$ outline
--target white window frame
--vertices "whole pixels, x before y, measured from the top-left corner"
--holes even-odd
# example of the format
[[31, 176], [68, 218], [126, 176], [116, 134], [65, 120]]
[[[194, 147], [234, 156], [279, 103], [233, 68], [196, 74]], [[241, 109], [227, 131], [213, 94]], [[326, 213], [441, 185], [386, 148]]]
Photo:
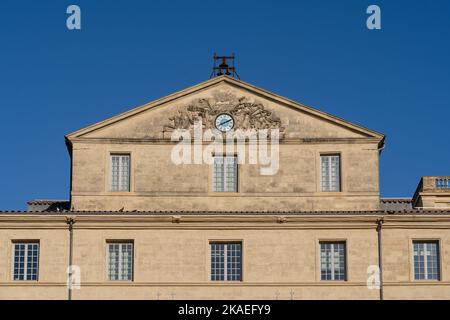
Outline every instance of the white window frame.
[[[243, 273], [243, 246], [242, 242], [238, 241], [232, 241], [228, 242], [220, 241], [210, 241], [210, 281], [217, 282], [217, 281], [234, 282], [240, 282], [242, 281]], [[221, 280], [212, 279], [212, 270], [211, 266], [212, 254], [212, 250], [211, 246], [213, 245], [223, 245], [224, 247], [224, 278], [225, 279]], [[228, 245], [239, 244], [240, 246], [240, 268], [239, 279], [237, 280], [228, 280]]]
[[[341, 155], [338, 153], [331, 153], [329, 154], [320, 154], [320, 184], [321, 192], [341, 192], [342, 188], [341, 181]], [[331, 159], [334, 157], [337, 157], [339, 162], [337, 168], [337, 190], [331, 188], [332, 180], [331, 182], [332, 172], [332, 163]], [[322, 165], [323, 161], [324, 158], [328, 158], [328, 166], [327, 170], [328, 176], [330, 180], [328, 183], [330, 188], [326, 189], [323, 183], [323, 178], [324, 180], [322, 169], [323, 163]]]
[[[111, 153], [110, 156], [110, 191], [113, 192], [130, 192], [131, 188], [131, 155], [127, 153]], [[117, 189], [114, 189], [113, 180], [114, 175], [113, 166], [113, 158], [118, 156], [119, 160], [118, 173], [117, 181], [117, 185], [118, 185]], [[121, 187], [123, 183], [123, 160], [124, 158], [128, 158], [128, 168], [127, 173], [128, 181], [127, 186], [125, 189], [121, 189]]]
[[[440, 281], [441, 279], [441, 267], [440, 263], [441, 259], [440, 254], [441, 256], [440, 247], [440, 242], [437, 240], [413, 240], [413, 266], [414, 280], [417, 281]], [[424, 268], [424, 279], [417, 279], [415, 270], [416, 268], [415, 261], [414, 248], [414, 244], [417, 244], [423, 244], [425, 253], [423, 256]], [[428, 244], [432, 244], [436, 245], [436, 253], [437, 275], [437, 279], [431, 278], [432, 279], [429, 278], [428, 265], [428, 257], [427, 253], [429, 249], [428, 248]]]
[[[15, 241], [13, 242], [12, 259], [12, 277], [13, 281], [38, 281], [39, 277], [39, 272], [40, 264], [39, 266], [40, 254], [40, 245], [39, 241]], [[36, 279], [27, 279], [28, 273], [27, 267], [28, 263], [28, 256], [29, 246], [31, 245], [36, 245], [37, 247], [37, 256], [36, 275]], [[16, 246], [19, 245], [24, 245], [25, 247], [24, 253], [23, 274], [23, 279], [15, 279], [15, 260]]]
[[[133, 281], [134, 277], [134, 241], [108, 241], [107, 244], [106, 248], [107, 264], [106, 272], [108, 281]], [[130, 279], [124, 279], [123, 276], [123, 262], [122, 264], [123, 256], [123, 251], [122, 249], [123, 245], [131, 245], [131, 272]], [[117, 271], [118, 275], [118, 279], [113, 279], [111, 278], [110, 269], [110, 250], [109, 250], [111, 245], [119, 245], [118, 260], [119, 263]]]
[[[238, 192], [239, 188], [239, 172], [238, 155], [229, 155], [225, 154], [223, 155], [214, 155], [212, 173], [212, 188], [213, 192], [220, 193], [234, 193]], [[230, 191], [226, 190], [228, 182], [227, 177], [227, 165], [228, 159], [233, 159], [234, 169], [234, 189]], [[222, 179], [221, 190], [216, 189], [216, 158], [222, 158]]]
[[[347, 281], [347, 242], [345, 241], [320, 241], [319, 244], [319, 254], [320, 278], [321, 281]], [[343, 244], [344, 248], [343, 252], [344, 256], [343, 262], [344, 264], [344, 275], [343, 279], [336, 279], [335, 269], [334, 248], [335, 244]], [[331, 274], [331, 279], [322, 279], [322, 268], [321, 270], [322, 262], [322, 244], [328, 244], [330, 245], [331, 257], [331, 264], [330, 268]]]

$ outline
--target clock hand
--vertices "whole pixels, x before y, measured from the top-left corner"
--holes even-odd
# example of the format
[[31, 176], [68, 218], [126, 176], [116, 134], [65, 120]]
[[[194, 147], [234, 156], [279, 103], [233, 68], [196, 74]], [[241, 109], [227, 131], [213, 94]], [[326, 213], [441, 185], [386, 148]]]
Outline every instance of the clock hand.
[[233, 119], [230, 119], [225, 121], [220, 123], [219, 125], [223, 125], [231, 121]]

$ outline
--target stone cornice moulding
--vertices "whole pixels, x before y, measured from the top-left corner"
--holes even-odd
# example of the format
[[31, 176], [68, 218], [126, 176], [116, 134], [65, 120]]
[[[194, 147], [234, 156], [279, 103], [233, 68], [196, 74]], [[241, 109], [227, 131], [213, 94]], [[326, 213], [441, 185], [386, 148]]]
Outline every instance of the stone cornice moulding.
[[157, 215], [153, 216], [135, 215], [109, 215], [105, 214], [61, 215], [55, 216], [36, 213], [35, 214], [11, 215], [0, 215], [0, 229], [67, 229], [67, 219], [75, 219], [74, 229], [142, 229], [174, 229], [178, 228], [201, 229], [311, 229], [375, 229], [377, 224], [380, 219], [384, 220], [383, 229], [394, 229], [398, 228], [411, 229], [450, 229], [450, 215], [436, 215], [424, 216], [410, 215], [400, 216], [370, 215], [297, 215], [236, 215], [230, 216], [218, 215]]
[[128, 192], [110, 192], [106, 191], [94, 192], [82, 192], [72, 191], [72, 196], [94, 197], [98, 196], [121, 197], [152, 197], [156, 198], [161, 197], [176, 197], [177, 199], [197, 197], [214, 198], [230, 198], [234, 197], [238, 198], [257, 197], [271, 198], [276, 197], [297, 197], [295, 198], [304, 197], [326, 198], [345, 197], [380, 197], [378, 192], [306, 192], [301, 193], [295, 192], [288, 193], [284, 192], [276, 193], [255, 193], [243, 192], [238, 194], [223, 194], [208, 192], [193, 192], [189, 193], [185, 192], [181, 193], [173, 192], [161, 192], [147, 191], [149, 192], [142, 191], [138, 192], [134, 191]]
[[[289, 138], [285, 138], [279, 141], [279, 145], [301, 145], [324, 144], [375, 144], [379, 142], [379, 139], [375, 138], [366, 138], [363, 137], [359, 138], [295, 138], [297, 139]], [[101, 144], [142, 144], [155, 145], [153, 144], [162, 145], [174, 145], [180, 142], [176, 141], [171, 141], [170, 138], [165, 139], [141, 138], [82, 138], [75, 138], [71, 139], [72, 143]], [[204, 141], [200, 144], [209, 145], [211, 141]], [[236, 142], [234, 144], [240, 144], [242, 143]], [[224, 139], [223, 144], [227, 143]], [[270, 145], [270, 140], [268, 142]]]
[[[131, 282], [126, 281], [122, 282], [117, 281], [111, 282], [106, 281], [102, 282], [94, 281], [96, 282], [83, 282], [83, 286], [110, 287], [138, 287], [142, 286], [161, 287], [183, 287], [187, 286], [206, 287], [276, 287], [298, 287], [346, 287], [350, 286], [357, 287], [367, 287], [367, 283], [360, 281], [344, 281], [340, 282], [336, 281], [324, 282], [326, 281], [310, 282], [222, 282], [216, 281], [215, 283], [209, 282], [139, 282], [135, 281]], [[383, 281], [383, 286], [406, 286], [410, 287], [437, 286], [450, 286], [450, 281], [401, 281], [397, 282], [389, 281]], [[0, 282], [0, 287], [34, 287], [38, 286], [47, 287], [67, 287], [67, 282], [26, 282], [10, 281], [8, 282]]]

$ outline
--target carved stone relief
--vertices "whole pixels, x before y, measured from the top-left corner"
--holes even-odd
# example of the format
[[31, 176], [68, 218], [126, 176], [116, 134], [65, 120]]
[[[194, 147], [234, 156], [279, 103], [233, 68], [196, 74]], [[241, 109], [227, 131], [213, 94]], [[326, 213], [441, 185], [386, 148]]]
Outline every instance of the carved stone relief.
[[280, 138], [284, 138], [285, 129], [282, 125], [280, 118], [275, 114], [264, 107], [262, 103], [251, 101], [245, 97], [237, 97], [232, 93], [228, 91], [215, 91], [212, 98], [194, 100], [186, 107], [178, 109], [175, 114], [169, 117], [167, 122], [163, 126], [163, 134], [167, 132], [171, 132], [176, 129], [184, 129], [189, 130], [193, 128], [195, 122], [201, 120], [203, 125], [203, 129], [213, 129], [215, 117], [222, 113], [228, 113], [233, 116], [235, 123], [235, 128], [243, 130], [253, 129], [257, 130], [264, 129], [278, 129], [280, 134]]

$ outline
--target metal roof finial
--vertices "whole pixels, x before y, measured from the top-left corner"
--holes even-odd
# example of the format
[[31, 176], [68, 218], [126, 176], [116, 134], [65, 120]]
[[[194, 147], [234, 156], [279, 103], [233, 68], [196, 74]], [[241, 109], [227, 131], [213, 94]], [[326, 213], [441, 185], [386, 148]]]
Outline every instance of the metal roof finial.
[[[235, 57], [234, 53], [230, 56], [219, 56], [215, 53], [214, 52], [213, 61], [213, 69], [210, 78], [211, 78], [224, 75], [231, 76], [235, 78], [240, 79], [236, 71], [235, 64]], [[231, 60], [232, 64], [230, 67], [229, 62], [228, 64], [229, 60]], [[220, 62], [219, 66], [217, 63]]]

